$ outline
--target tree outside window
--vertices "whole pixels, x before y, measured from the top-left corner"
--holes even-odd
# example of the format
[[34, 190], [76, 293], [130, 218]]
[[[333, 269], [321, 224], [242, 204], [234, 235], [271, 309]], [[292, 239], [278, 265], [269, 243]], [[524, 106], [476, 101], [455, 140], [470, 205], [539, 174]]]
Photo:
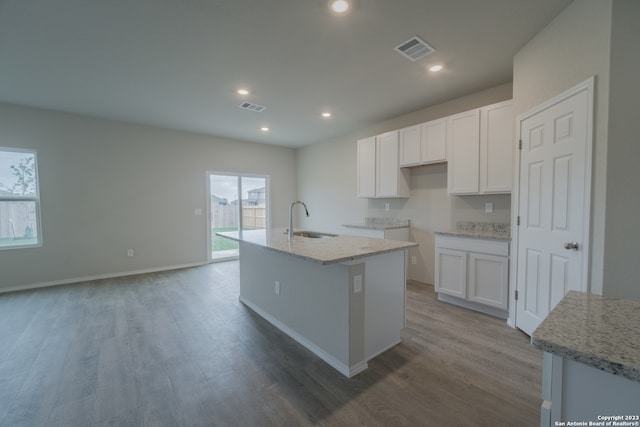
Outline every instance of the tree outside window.
[[5, 249], [23, 247], [38, 246], [42, 243], [39, 230], [39, 194], [37, 174], [37, 163], [35, 151], [0, 147], [0, 249]]

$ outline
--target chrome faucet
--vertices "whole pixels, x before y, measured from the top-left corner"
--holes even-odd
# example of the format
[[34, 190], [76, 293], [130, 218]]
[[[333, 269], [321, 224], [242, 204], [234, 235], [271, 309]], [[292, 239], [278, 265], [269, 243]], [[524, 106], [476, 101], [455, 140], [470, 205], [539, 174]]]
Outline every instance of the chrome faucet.
[[309, 213], [307, 207], [305, 203], [301, 201], [295, 201], [290, 205], [289, 210], [289, 221], [288, 236], [289, 240], [291, 240], [293, 236], [293, 218], [292, 213], [294, 205], [298, 204], [302, 204], [305, 210], [306, 216], [309, 217]]

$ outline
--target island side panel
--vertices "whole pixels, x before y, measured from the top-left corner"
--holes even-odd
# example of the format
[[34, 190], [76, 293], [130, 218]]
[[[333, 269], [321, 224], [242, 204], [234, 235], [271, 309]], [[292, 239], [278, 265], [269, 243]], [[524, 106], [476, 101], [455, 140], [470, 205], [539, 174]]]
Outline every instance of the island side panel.
[[405, 291], [406, 287], [405, 268], [405, 251], [401, 250], [373, 256], [366, 258], [365, 283], [365, 359], [369, 360], [401, 342], [401, 336], [405, 323]]
[[[349, 296], [349, 291], [351, 278], [350, 267], [340, 264], [324, 265], [246, 243], [240, 241], [240, 299], [266, 319], [318, 355], [345, 375], [350, 376], [355, 366], [362, 365], [364, 361], [356, 363], [350, 357], [350, 325], [349, 305], [358, 302]], [[280, 282], [280, 295], [275, 294], [275, 281]], [[363, 334], [364, 320], [362, 320], [360, 334]]]
[[[350, 377], [367, 368], [365, 353], [365, 300], [366, 296], [364, 287], [366, 282], [365, 269], [365, 263], [361, 262], [356, 264], [349, 264], [349, 286], [348, 290], [349, 300], [349, 355]], [[361, 292], [355, 292], [355, 279], [360, 276], [362, 287]]]

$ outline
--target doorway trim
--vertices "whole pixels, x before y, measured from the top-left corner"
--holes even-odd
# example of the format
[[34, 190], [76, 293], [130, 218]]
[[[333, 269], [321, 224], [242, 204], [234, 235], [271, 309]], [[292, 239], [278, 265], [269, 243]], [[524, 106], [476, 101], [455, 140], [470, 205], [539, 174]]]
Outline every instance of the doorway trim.
[[[586, 142], [585, 197], [584, 204], [587, 208], [583, 210], [584, 220], [584, 229], [582, 249], [584, 253], [582, 291], [590, 291], [591, 243], [591, 206], [593, 150], [594, 105], [595, 83], [595, 75], [578, 84], [535, 107], [517, 118], [516, 129], [517, 142], [521, 140], [522, 123], [531, 117], [554, 105], [567, 99], [583, 91], [587, 91], [587, 118], [589, 122], [586, 133]], [[517, 223], [520, 212], [520, 187], [521, 149], [515, 149], [514, 185], [512, 196], [512, 216], [511, 223], [515, 228], [515, 232], [512, 231], [509, 288], [509, 316], [506, 323], [516, 329], [517, 304], [515, 296], [517, 288], [518, 266], [518, 247], [519, 231]]]

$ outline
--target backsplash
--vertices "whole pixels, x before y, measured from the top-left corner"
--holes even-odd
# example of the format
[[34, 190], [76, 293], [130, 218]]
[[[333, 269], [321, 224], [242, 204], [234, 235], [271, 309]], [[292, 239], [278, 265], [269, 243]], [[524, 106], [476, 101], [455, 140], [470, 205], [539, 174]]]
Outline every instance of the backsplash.
[[369, 217], [365, 217], [365, 224], [370, 225], [378, 225], [401, 226], [409, 226], [409, 220], [401, 220], [393, 218], [385, 218]]
[[495, 232], [506, 233], [510, 234], [511, 228], [510, 223], [495, 223], [483, 222], [461, 221], [456, 222], [456, 230], [474, 232]]

